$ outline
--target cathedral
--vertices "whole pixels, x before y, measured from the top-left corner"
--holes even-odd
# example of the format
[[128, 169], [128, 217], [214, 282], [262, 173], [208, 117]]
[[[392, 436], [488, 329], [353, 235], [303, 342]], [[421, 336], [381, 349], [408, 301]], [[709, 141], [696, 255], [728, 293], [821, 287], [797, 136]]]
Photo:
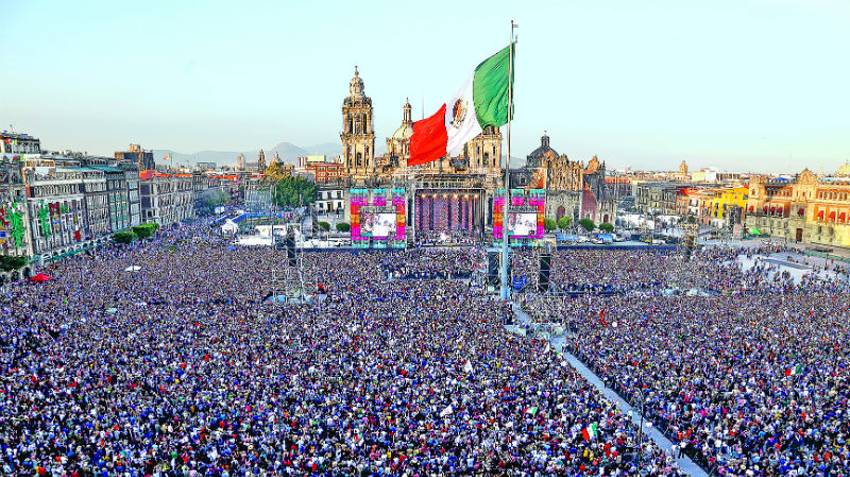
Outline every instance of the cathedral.
[[[366, 95], [364, 82], [356, 66], [342, 105], [342, 131], [340, 135], [345, 173], [349, 187], [364, 189], [404, 189], [407, 213], [406, 224], [410, 235], [421, 238], [436, 235], [483, 236], [486, 228], [493, 227], [493, 199], [504, 184], [504, 170], [502, 164], [502, 135], [498, 128], [489, 127], [466, 144], [462, 153], [456, 157], [445, 157], [419, 166], [408, 166], [410, 139], [413, 133], [412, 107], [407, 99], [402, 106], [401, 124], [386, 141], [386, 153], [376, 156], [372, 99]], [[614, 205], [605, 188], [605, 164], [594, 157], [586, 166], [559, 155], [549, 146], [549, 137], [544, 135], [541, 146], [528, 156], [526, 166], [511, 173], [511, 188], [547, 189], [546, 217], [556, 218], [568, 214], [576, 219], [586, 216], [598, 222], [614, 221]], [[346, 205], [346, 218], [351, 213]]]

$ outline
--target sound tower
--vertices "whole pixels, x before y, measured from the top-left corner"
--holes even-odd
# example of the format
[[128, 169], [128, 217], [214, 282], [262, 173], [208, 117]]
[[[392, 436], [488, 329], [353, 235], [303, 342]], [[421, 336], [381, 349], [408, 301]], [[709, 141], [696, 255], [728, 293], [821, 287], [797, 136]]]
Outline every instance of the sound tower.
[[538, 292], [544, 293], [548, 291], [549, 287], [550, 270], [551, 262], [551, 254], [547, 252], [540, 254], [539, 263], [538, 286]]
[[285, 245], [287, 258], [289, 266], [295, 267], [297, 264], [295, 250], [295, 242], [293, 236], [287, 236], [284, 242]]
[[499, 268], [499, 253], [495, 251], [488, 251], [487, 254], [488, 262], [487, 285], [490, 286], [497, 287], [500, 285]]

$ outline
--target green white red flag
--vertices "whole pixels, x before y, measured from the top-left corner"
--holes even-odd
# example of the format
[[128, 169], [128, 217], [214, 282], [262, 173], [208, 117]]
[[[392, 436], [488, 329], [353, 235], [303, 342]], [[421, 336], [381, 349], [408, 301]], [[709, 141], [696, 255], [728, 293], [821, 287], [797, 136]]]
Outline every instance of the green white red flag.
[[410, 156], [408, 160], [408, 166], [421, 165], [445, 157], [457, 156], [462, 153], [464, 145], [482, 132], [485, 127], [492, 126], [497, 128], [507, 123], [509, 118], [509, 85], [512, 89], [513, 73], [510, 59], [515, 52], [514, 43], [481, 62], [456, 94], [440, 107], [436, 113], [429, 117], [413, 123], [413, 134], [410, 141]]

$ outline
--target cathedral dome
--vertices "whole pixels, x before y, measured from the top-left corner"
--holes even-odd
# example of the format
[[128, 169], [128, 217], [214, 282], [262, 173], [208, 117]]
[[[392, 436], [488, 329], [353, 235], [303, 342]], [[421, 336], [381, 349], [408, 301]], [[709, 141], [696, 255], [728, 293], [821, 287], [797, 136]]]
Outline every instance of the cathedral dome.
[[527, 157], [527, 164], [531, 167], [537, 167], [541, 164], [543, 159], [547, 157], [558, 157], [558, 153], [549, 146], [549, 137], [544, 131], [544, 134], [541, 138], [541, 145], [530, 153]]
[[400, 141], [404, 141], [409, 140], [413, 133], [412, 124], [406, 123], [402, 123], [396, 131], [392, 134], [391, 139]]

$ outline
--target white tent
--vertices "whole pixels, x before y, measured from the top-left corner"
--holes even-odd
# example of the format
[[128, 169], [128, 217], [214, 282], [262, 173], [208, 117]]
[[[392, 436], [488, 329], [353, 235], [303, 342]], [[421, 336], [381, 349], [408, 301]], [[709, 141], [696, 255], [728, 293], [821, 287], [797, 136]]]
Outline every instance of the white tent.
[[236, 234], [239, 230], [239, 225], [234, 222], [230, 219], [227, 219], [223, 225], [221, 226], [221, 230], [223, 234]]
[[138, 272], [141, 268], [140, 266], [132, 265], [124, 269], [124, 271], [129, 272]]

